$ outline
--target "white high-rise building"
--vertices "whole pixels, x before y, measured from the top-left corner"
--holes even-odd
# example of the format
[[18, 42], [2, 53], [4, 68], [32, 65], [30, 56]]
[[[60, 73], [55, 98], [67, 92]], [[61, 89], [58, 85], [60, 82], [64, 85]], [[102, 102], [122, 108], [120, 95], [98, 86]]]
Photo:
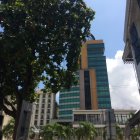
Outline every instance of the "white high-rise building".
[[55, 112], [55, 94], [53, 93], [43, 93], [42, 91], [38, 91], [39, 97], [35, 103], [34, 102], [33, 108], [31, 122], [31, 126], [35, 126], [36, 128], [40, 128], [40, 127], [45, 125], [51, 121], [53, 118], [54, 120]]
[[126, 10], [125, 19], [124, 34], [124, 38], [125, 46], [123, 56], [123, 61], [126, 63], [133, 63], [136, 71], [137, 78], [139, 89], [139, 93], [140, 91], [140, 0], [127, 0], [126, 3]]

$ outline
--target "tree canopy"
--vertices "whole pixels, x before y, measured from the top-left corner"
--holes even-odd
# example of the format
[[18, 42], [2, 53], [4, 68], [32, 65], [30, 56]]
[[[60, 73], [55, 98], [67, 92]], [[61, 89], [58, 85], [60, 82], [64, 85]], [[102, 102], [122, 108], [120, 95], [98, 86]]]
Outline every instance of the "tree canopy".
[[80, 140], [81, 140], [81, 138], [88, 140], [94, 139], [97, 135], [97, 132], [93, 124], [89, 122], [88, 122], [84, 121], [86, 122], [81, 122], [80, 121], [79, 126], [76, 130], [77, 139]]
[[86, 6], [83, 0], [7, 0], [2, 2], [0, 6], [0, 25], [2, 29], [0, 36], [0, 89], [1, 93], [0, 98], [0, 109], [1, 109], [11, 116], [16, 119], [19, 114], [21, 107], [22, 101], [25, 100], [33, 102], [35, 98], [35, 89], [41, 80], [45, 86], [44, 89], [48, 92], [53, 92], [55, 93], [60, 90], [61, 87], [69, 87], [73, 81], [74, 73], [78, 67], [78, 61], [80, 53], [81, 44], [90, 33], [90, 24], [91, 20], [93, 20], [95, 12]]
[[97, 132], [93, 124], [89, 122], [81, 122], [80, 121], [79, 126], [80, 127], [74, 128], [71, 126], [65, 126], [57, 123], [53, 124], [48, 124], [42, 128], [41, 133], [42, 138], [45, 140], [45, 139], [52, 140], [57, 138], [58, 140], [60, 139], [69, 140], [73, 139], [73, 140], [77, 139], [78, 140], [92, 140], [97, 137]]

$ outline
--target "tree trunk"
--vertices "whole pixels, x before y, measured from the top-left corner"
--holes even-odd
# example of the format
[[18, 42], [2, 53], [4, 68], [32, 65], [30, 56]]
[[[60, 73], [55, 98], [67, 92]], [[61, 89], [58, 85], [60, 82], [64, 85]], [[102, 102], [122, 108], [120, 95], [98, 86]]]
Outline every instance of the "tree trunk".
[[17, 108], [16, 117], [13, 119], [15, 119], [15, 123], [13, 136], [13, 140], [16, 140], [17, 132], [18, 127], [19, 123], [20, 116], [22, 105], [22, 101], [19, 101], [17, 104]]

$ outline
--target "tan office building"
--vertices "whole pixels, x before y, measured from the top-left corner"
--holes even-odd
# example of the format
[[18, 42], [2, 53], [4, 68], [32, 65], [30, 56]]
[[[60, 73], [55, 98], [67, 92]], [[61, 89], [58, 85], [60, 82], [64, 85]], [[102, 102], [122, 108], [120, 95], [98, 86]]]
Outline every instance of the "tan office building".
[[75, 109], [89, 110], [100, 109], [111, 109], [111, 105], [109, 87], [107, 70], [106, 63], [106, 56], [104, 55], [104, 51], [105, 49], [103, 40], [87, 40], [85, 44], [83, 44], [83, 46], [81, 50], [81, 56], [80, 63], [81, 67], [77, 73], [77, 78], [79, 81], [77, 85], [73, 86], [69, 89], [64, 89], [60, 91], [59, 106], [59, 119], [66, 120], [66, 119], [71, 120], [72, 118], [72, 110]]
[[55, 94], [53, 93], [49, 94], [45, 93], [43, 93], [40, 91], [38, 91], [39, 96], [38, 100], [34, 103], [33, 108], [31, 120], [31, 126], [35, 126], [36, 128], [40, 128], [42, 126], [46, 125], [48, 123], [53, 119], [54, 119], [55, 111]]

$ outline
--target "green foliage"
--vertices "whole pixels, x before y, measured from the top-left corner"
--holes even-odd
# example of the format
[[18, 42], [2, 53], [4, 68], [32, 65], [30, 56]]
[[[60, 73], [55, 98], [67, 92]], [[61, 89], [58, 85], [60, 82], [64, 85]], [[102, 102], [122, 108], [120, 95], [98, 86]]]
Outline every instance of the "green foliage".
[[19, 114], [18, 112], [21, 108], [21, 104], [23, 100], [27, 100], [31, 102], [35, 101], [35, 89], [38, 85], [41, 80], [45, 86], [45, 90], [48, 92], [52, 92], [56, 93], [58, 91], [63, 87], [69, 87], [74, 80], [74, 73], [78, 67], [78, 61], [80, 53], [81, 44], [90, 33], [90, 22], [94, 17], [94, 12], [89, 8], [87, 8], [83, 0], [27, 0], [7, 0], [6, 2], [0, 5], [0, 24], [3, 29], [0, 40], [0, 89], [1, 93], [0, 104], [0, 109], [2, 109], [8, 114], [16, 118]]
[[29, 137], [30, 139], [34, 139], [36, 135], [35, 131], [34, 133], [34, 128], [32, 126], [29, 130]]
[[57, 123], [55, 123], [53, 127], [54, 136], [57, 136], [58, 138], [59, 139], [67, 137], [66, 136], [65, 130], [65, 126], [61, 125]]
[[76, 131], [77, 137], [79, 140], [82, 138], [86, 139], [87, 140], [92, 140], [97, 136], [97, 132], [93, 124], [92, 124], [88, 122], [81, 122], [79, 128], [78, 127]]
[[53, 138], [53, 126], [48, 124], [49, 125], [44, 126], [41, 131], [41, 134], [40, 134], [43, 138], [45, 140], [45, 139], [52, 140]]
[[[12, 138], [14, 131], [15, 121], [13, 118], [10, 120], [9, 121], [3, 128], [2, 132], [4, 137], [9, 140], [12, 140]], [[33, 128], [30, 128], [30, 130], [29, 135], [30, 139], [34, 139], [35, 135], [36, 135], [34, 131], [33, 132]]]
[[132, 140], [138, 140], [138, 138], [140, 135], [140, 128], [138, 127], [131, 129], [131, 136]]
[[105, 128], [103, 130], [103, 140], [107, 140], [106, 139], [107, 132]]
[[14, 132], [14, 126], [15, 122], [14, 119], [12, 119], [7, 123], [8, 124], [4, 126], [2, 132], [4, 137], [10, 140], [11, 138], [12, 140], [12, 136]]
[[80, 53], [82, 43], [85, 39], [90, 33], [90, 22], [94, 17], [94, 11], [87, 7], [83, 1], [84, 0], [5, 0], [0, 6], [0, 26], [4, 29], [1, 33], [0, 42], [0, 89], [1, 93], [0, 98], [0, 110], [2, 110], [7, 114], [11, 116], [15, 119], [15, 133], [18, 125], [20, 112], [23, 100], [33, 102], [35, 99], [35, 90], [39, 83], [42, 81], [44, 85], [44, 90], [47, 92], [51, 92], [55, 93], [63, 87], [70, 87], [75, 78], [74, 79], [74, 74], [78, 67], [78, 61]]
[[95, 128], [91, 123], [87, 122], [81, 122], [78, 128], [73, 128], [69, 126], [66, 126], [59, 124], [56, 123], [52, 125], [49, 124], [43, 127], [41, 131], [41, 136], [42, 136], [44, 140], [52, 140], [56, 138], [59, 140], [60, 139], [68, 140], [75, 139], [76, 136], [78, 140], [84, 139], [87, 140], [93, 140], [97, 135], [96, 129]]
[[116, 126], [116, 131], [117, 139], [119, 140], [123, 140], [123, 129], [121, 128], [117, 125]]
[[70, 140], [74, 138], [75, 134], [74, 128], [73, 128], [69, 126], [65, 126], [65, 133], [67, 140]]
[[53, 124], [55, 125], [51, 125], [49, 124], [43, 127], [41, 131], [41, 135], [43, 138], [44, 140], [48, 139], [46, 140], [53, 140], [53, 137], [57, 137], [58, 139], [65, 138], [67, 137], [65, 131], [65, 126], [61, 125], [57, 123]]

